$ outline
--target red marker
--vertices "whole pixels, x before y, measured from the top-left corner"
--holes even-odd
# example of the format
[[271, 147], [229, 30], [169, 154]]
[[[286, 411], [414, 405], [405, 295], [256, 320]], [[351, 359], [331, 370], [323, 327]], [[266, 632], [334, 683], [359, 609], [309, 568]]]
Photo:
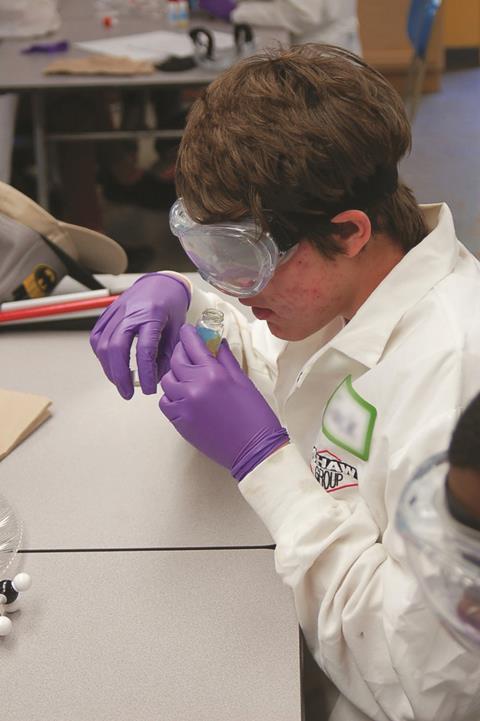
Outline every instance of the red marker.
[[19, 321], [41, 318], [55, 315], [59, 315], [72, 313], [107, 307], [119, 297], [118, 294], [104, 297], [70, 301], [15, 310], [0, 311], [0, 323]]

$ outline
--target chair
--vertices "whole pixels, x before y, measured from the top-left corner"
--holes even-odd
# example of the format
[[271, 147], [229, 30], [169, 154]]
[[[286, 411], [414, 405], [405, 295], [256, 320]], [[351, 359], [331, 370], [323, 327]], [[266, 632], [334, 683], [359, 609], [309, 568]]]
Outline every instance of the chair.
[[407, 34], [413, 50], [412, 60], [408, 72], [405, 102], [411, 123], [415, 116], [422, 91], [426, 68], [426, 57], [430, 38], [436, 16], [443, 0], [412, 0], [410, 6], [407, 22]]

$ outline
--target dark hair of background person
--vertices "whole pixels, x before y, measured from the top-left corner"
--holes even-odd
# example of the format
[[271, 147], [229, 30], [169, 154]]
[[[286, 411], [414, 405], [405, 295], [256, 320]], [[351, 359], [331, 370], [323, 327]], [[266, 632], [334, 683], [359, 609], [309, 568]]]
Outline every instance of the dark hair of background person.
[[462, 413], [453, 432], [448, 452], [448, 458], [450, 465], [462, 468], [468, 468], [480, 472], [480, 393], [470, 403]]
[[452, 435], [448, 451], [449, 471], [446, 486], [446, 499], [448, 508], [452, 516], [462, 524], [480, 532], [480, 393], [470, 403], [460, 416]]

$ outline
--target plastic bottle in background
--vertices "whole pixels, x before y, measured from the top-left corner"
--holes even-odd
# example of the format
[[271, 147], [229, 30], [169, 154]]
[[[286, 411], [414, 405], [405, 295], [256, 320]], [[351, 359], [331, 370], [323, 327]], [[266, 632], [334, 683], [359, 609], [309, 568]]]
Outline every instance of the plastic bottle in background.
[[204, 310], [196, 325], [196, 330], [198, 334], [202, 339], [207, 347], [213, 355], [217, 354], [223, 336], [224, 324], [223, 326], [224, 316], [223, 312], [212, 308]]
[[189, 7], [188, 0], [167, 0], [167, 21], [169, 26], [173, 29], [187, 29], [189, 22]]
[[166, 0], [166, 17], [168, 25], [172, 28], [175, 28], [176, 26], [178, 15], [178, 4], [177, 0]]
[[189, 5], [188, 0], [178, 0], [179, 9], [178, 12], [178, 27], [184, 29], [188, 28], [189, 22]]

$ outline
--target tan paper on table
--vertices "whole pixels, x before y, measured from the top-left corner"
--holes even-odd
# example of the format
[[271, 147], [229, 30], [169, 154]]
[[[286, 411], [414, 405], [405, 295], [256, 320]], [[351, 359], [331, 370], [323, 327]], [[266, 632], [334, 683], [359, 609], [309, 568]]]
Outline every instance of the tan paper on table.
[[63, 58], [55, 60], [45, 68], [44, 73], [49, 74], [96, 75], [137, 75], [152, 74], [155, 70], [153, 63], [145, 60], [135, 60], [128, 57], [117, 57], [105, 55], [90, 55], [90, 56], [79, 58]]
[[0, 461], [50, 416], [49, 408], [51, 401], [47, 397], [3, 389], [0, 389]]

